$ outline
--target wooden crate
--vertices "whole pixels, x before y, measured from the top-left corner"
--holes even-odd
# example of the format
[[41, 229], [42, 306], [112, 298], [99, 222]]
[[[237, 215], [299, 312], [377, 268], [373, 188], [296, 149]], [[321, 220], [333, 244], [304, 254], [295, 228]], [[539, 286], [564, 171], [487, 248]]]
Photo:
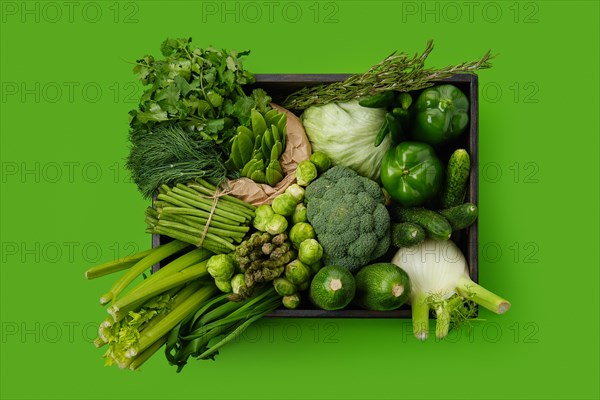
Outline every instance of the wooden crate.
[[[478, 205], [478, 184], [479, 180], [478, 171], [478, 79], [476, 75], [455, 75], [455, 76], [437, 81], [436, 84], [451, 83], [463, 91], [469, 99], [470, 105], [470, 119], [468, 129], [451, 147], [436, 149], [437, 154], [445, 164], [453, 149], [458, 146], [467, 149], [471, 158], [471, 169], [467, 200]], [[265, 89], [275, 102], [280, 104], [287, 95], [304, 87], [340, 81], [345, 79], [350, 75], [338, 74], [257, 74], [256, 83], [249, 88], [259, 87]], [[321, 310], [312, 307], [305, 298], [300, 309], [288, 310], [283, 307], [267, 315], [271, 317], [313, 318], [411, 318], [411, 313], [410, 307], [406, 305], [395, 311], [373, 311], [350, 308], [336, 311]], [[469, 272], [472, 280], [478, 283], [478, 220], [465, 231], [461, 233], [458, 243], [466, 258], [469, 265]], [[153, 234], [152, 242], [154, 247], [166, 242], [168, 238]], [[415, 100], [419, 92], [412, 93]], [[160, 268], [160, 265], [154, 267]]]

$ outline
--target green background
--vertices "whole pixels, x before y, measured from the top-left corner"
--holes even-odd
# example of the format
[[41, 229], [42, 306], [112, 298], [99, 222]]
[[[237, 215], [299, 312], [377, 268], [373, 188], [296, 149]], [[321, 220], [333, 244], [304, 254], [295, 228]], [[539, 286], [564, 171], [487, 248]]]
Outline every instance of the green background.
[[[430, 398], [598, 398], [599, 352], [598, 267], [599, 3], [595, 1], [482, 2], [305, 1], [249, 2], [131, 1], [133, 2], [3, 2], [0, 49], [2, 90], [1, 109], [1, 393], [2, 398]], [[418, 342], [411, 336], [409, 320], [264, 320], [222, 351], [215, 362], [193, 362], [178, 375], [159, 353], [138, 374], [102, 367], [101, 352], [90, 343], [105, 313], [97, 302], [111, 278], [85, 281], [83, 271], [92, 265], [148, 247], [151, 239], [144, 234], [143, 211], [146, 203], [128, 180], [123, 160], [127, 153], [127, 113], [141, 93], [132, 73], [132, 61], [146, 54], [158, 55], [160, 42], [167, 37], [192, 37], [197, 45], [253, 50], [245, 65], [254, 73], [312, 73], [361, 72], [395, 50], [417, 53], [433, 38], [436, 46], [427, 65], [440, 66], [478, 58], [489, 48], [498, 54], [493, 69], [480, 72], [480, 282], [512, 301], [513, 309], [500, 317], [483, 310], [472, 331], [453, 332], [445, 342]]]

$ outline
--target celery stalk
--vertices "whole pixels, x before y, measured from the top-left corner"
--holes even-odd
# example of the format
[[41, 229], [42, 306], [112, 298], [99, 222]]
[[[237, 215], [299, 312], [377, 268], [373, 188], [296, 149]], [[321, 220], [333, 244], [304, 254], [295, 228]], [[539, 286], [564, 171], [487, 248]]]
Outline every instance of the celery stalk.
[[111, 261], [105, 263], [88, 269], [85, 273], [85, 277], [88, 279], [93, 279], [115, 272], [130, 268], [132, 265], [151, 253], [154, 249], [150, 249], [128, 256], [124, 257]]
[[205, 286], [198, 290], [189, 297], [181, 304], [173, 309], [157, 324], [150, 329], [145, 329], [142, 333], [138, 345], [138, 349], [131, 352], [130, 356], [134, 356], [141, 353], [152, 345], [155, 341], [164, 336], [180, 322], [195, 311], [200, 305], [211, 297], [216, 291], [215, 286]]
[[109, 291], [100, 298], [100, 303], [104, 305], [115, 299], [128, 285], [146, 270], [156, 263], [164, 259], [189, 246], [189, 244], [181, 241], [175, 240], [164, 245], [154, 248], [150, 253], [140, 260], [116, 281], [114, 283]]
[[108, 311], [111, 315], [115, 316], [120, 309], [125, 308], [129, 305], [145, 301], [168, 290], [182, 285], [193, 280], [209, 275], [206, 268], [207, 260], [187, 268], [181, 271], [164, 276], [154, 282], [146, 285], [142, 285], [134, 290], [131, 291], [124, 296], [118, 299], [109, 307]]

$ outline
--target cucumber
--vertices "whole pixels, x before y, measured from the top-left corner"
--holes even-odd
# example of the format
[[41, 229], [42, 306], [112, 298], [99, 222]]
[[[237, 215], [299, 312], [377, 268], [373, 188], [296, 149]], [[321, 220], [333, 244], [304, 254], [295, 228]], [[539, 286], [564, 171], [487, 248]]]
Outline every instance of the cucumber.
[[393, 246], [398, 248], [403, 247], [410, 247], [419, 244], [425, 240], [426, 234], [424, 230], [420, 225], [414, 223], [406, 222], [401, 223], [394, 223], [392, 226], [392, 242]]
[[406, 272], [395, 265], [390, 263], [376, 263], [364, 267], [357, 272], [355, 276], [356, 286], [356, 292], [354, 303], [361, 308], [370, 310], [383, 311], [393, 310], [399, 308], [407, 301], [410, 294], [410, 282], [409, 277]]
[[312, 302], [318, 307], [325, 310], [338, 310], [344, 308], [351, 302], [354, 297], [356, 288], [353, 275], [346, 268], [335, 266], [327, 266], [319, 270], [313, 278], [311, 282], [309, 295]]
[[395, 96], [393, 91], [385, 91], [369, 96], [365, 97], [359, 100], [359, 105], [363, 107], [374, 108], [382, 108], [386, 107], [391, 104], [394, 100]]
[[474, 223], [478, 215], [478, 208], [475, 204], [471, 203], [464, 203], [464, 204], [439, 211], [437, 212], [447, 219], [451, 226], [453, 231], [455, 231], [466, 228]]
[[434, 211], [423, 208], [409, 207], [408, 208], [396, 206], [392, 208], [391, 212], [393, 220], [400, 222], [409, 222], [417, 224], [421, 226], [431, 238], [438, 240], [448, 240], [450, 237], [452, 232], [452, 228], [449, 222], [440, 214]]
[[466, 193], [467, 185], [470, 169], [470, 157], [466, 150], [462, 149], [456, 149], [449, 159], [446, 171], [446, 176], [441, 195], [441, 207], [445, 209], [459, 205], [463, 203]]

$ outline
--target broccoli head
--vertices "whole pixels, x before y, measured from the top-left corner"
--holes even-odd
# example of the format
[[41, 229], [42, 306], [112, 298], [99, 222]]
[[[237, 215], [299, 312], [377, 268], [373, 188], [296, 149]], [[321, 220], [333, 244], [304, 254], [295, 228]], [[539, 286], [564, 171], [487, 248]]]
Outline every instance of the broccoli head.
[[324, 252], [323, 260], [325, 265], [336, 265], [354, 271], [386, 253], [390, 244], [390, 216], [384, 204], [385, 199], [381, 189], [377, 183], [359, 175], [351, 169], [343, 166], [335, 166], [324, 173], [307, 187], [305, 191], [305, 198], [307, 210], [307, 218], [313, 227]]

